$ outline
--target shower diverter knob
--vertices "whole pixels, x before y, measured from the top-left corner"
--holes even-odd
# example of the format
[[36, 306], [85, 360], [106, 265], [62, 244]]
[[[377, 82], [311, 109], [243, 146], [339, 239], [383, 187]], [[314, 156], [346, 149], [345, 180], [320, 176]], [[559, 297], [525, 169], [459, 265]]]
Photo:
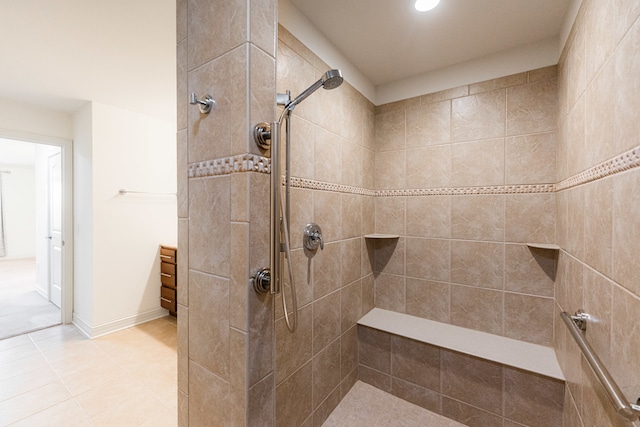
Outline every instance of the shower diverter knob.
[[315, 251], [319, 246], [323, 250], [324, 246], [322, 236], [322, 231], [319, 225], [315, 223], [308, 223], [304, 230], [304, 234], [303, 241], [305, 248], [311, 251]]

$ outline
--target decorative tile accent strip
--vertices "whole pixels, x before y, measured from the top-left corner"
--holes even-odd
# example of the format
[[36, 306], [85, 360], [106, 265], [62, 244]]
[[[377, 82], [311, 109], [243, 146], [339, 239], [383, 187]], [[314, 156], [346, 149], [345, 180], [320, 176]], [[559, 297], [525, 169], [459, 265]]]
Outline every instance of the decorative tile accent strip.
[[248, 153], [227, 157], [188, 164], [188, 177], [191, 178], [216, 176], [234, 173], [253, 172], [270, 174], [270, 159], [265, 157]]
[[556, 185], [556, 191], [559, 191], [570, 188], [596, 180], [640, 166], [640, 145], [630, 150], [578, 174], [568, 178], [562, 181]]
[[381, 197], [408, 196], [454, 195], [487, 195], [510, 194], [545, 193], [552, 193], [556, 190], [554, 184], [540, 184], [538, 185], [520, 185], [498, 186], [472, 187], [433, 188], [429, 189], [386, 190], [379, 190], [375, 191], [375, 197]]
[[[375, 196], [376, 191], [367, 189], [339, 184], [335, 184], [303, 178], [291, 177], [291, 187], [307, 189], [328, 191], [352, 194], [357, 194], [371, 196]], [[286, 180], [283, 176], [282, 182], [284, 186]]]

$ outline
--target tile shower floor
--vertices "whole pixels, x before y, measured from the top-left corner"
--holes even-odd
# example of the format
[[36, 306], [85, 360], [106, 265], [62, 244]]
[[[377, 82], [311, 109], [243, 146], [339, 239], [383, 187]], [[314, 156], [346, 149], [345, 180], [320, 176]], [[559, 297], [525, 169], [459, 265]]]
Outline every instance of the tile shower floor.
[[431, 412], [360, 381], [358, 381], [351, 389], [325, 422], [322, 427], [381, 427], [385, 426], [422, 427], [464, 427], [464, 425], [440, 415]]
[[177, 423], [177, 335], [175, 318], [165, 317], [90, 341], [73, 326], [65, 325], [50, 328], [0, 341], [0, 426], [132, 426], [175, 427]]

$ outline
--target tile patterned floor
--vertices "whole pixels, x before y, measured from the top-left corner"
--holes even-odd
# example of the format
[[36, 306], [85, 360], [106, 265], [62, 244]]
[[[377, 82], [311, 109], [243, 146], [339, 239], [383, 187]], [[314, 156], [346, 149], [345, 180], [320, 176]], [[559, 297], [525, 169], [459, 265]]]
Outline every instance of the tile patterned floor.
[[175, 318], [168, 316], [90, 341], [71, 325], [58, 326], [0, 341], [0, 426], [132, 426], [175, 427], [177, 423], [177, 334]]
[[363, 382], [358, 381], [351, 389], [325, 422], [322, 427], [396, 427], [400, 426], [407, 427], [464, 427], [464, 425], [452, 420], [431, 412], [418, 406], [403, 400]]

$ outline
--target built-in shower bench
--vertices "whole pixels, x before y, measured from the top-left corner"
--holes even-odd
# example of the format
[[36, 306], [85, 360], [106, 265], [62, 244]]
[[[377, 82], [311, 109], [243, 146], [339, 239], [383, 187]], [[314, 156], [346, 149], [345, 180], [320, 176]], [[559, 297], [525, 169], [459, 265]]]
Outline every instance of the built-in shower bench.
[[358, 325], [364, 326], [432, 345], [516, 368], [559, 380], [564, 381], [564, 376], [558, 362], [553, 348], [522, 341], [426, 319], [397, 312], [374, 308], [358, 321]]

